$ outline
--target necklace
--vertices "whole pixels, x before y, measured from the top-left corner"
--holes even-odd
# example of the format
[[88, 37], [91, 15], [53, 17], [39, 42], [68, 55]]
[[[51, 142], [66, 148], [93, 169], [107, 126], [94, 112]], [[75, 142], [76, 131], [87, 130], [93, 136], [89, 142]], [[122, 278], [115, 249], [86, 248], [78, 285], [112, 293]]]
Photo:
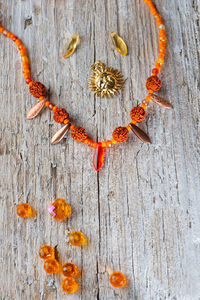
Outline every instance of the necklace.
[[[166, 100], [153, 93], [160, 90], [161, 86], [161, 82], [157, 75], [158, 75], [164, 62], [166, 38], [165, 31], [165, 27], [163, 24], [162, 19], [151, 0], [143, 0], [148, 5], [150, 10], [156, 21], [159, 31], [159, 53], [158, 58], [152, 71], [152, 75], [146, 80], [146, 86], [148, 93], [142, 102], [140, 106], [134, 107], [132, 108], [130, 113], [131, 121], [128, 125], [123, 127], [121, 126], [113, 130], [112, 139], [100, 142], [95, 142], [88, 137], [85, 128], [73, 125], [70, 121], [68, 112], [64, 108], [60, 108], [47, 100], [46, 95], [45, 87], [42, 83], [33, 81], [31, 77], [30, 62], [26, 52], [26, 48], [20, 40], [13, 34], [1, 26], [0, 27], [0, 33], [14, 41], [18, 48], [20, 53], [23, 67], [23, 72], [26, 82], [29, 86], [29, 90], [32, 95], [40, 100], [29, 112], [26, 119], [33, 119], [40, 113], [44, 106], [55, 112], [53, 118], [55, 122], [65, 125], [52, 137], [51, 143], [55, 144], [61, 141], [70, 129], [72, 138], [77, 141], [85, 144], [95, 149], [93, 163], [95, 171], [99, 171], [103, 165], [105, 156], [106, 148], [110, 148], [115, 144], [127, 141], [130, 130], [141, 140], [147, 143], [151, 143], [151, 141], [147, 134], [136, 125], [144, 120], [146, 116], [145, 110], [151, 100], [160, 106], [167, 108], [172, 108], [172, 105]], [[101, 68], [103, 69], [103, 78], [101, 75], [99, 80], [100, 86], [113, 87], [114, 83], [114, 79], [109, 75], [113, 74], [105, 74], [105, 65], [101, 62], [97, 62], [92, 65], [94, 73]], [[120, 73], [121, 85], [123, 82], [123, 78]]]

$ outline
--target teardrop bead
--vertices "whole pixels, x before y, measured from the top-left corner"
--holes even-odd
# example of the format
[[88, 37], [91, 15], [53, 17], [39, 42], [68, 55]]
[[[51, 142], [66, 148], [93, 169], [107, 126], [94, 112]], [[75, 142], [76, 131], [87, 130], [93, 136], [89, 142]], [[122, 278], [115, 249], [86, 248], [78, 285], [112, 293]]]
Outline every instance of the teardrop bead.
[[32, 119], [36, 117], [41, 111], [45, 105], [46, 99], [43, 100], [39, 102], [33, 107], [31, 108], [27, 115], [27, 119]]
[[70, 128], [71, 124], [69, 123], [68, 123], [55, 133], [51, 140], [51, 144], [56, 144], [60, 142], [68, 132]]
[[111, 32], [110, 35], [112, 42], [115, 48], [121, 55], [126, 56], [128, 53], [128, 49], [126, 44], [122, 38], [116, 33], [115, 32]]
[[73, 54], [77, 47], [80, 43], [80, 37], [78, 33], [74, 33], [65, 45], [63, 49], [63, 58], [66, 58]]
[[149, 137], [144, 131], [134, 124], [130, 123], [129, 125], [134, 134], [142, 141], [146, 143], [151, 143], [151, 139]]
[[150, 95], [152, 101], [160, 106], [165, 108], [170, 109], [173, 107], [171, 103], [167, 100], [155, 94], [149, 94], [149, 97]]
[[93, 159], [93, 164], [95, 171], [99, 171], [102, 167], [104, 162], [105, 154], [105, 149], [106, 148], [102, 147], [102, 143], [98, 143], [96, 148], [95, 151]]

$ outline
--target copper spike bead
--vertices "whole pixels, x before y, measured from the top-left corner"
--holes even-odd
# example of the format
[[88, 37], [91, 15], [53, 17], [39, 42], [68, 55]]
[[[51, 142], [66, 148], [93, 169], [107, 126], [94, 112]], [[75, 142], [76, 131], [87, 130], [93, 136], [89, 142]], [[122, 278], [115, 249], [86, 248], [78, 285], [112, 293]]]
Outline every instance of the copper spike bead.
[[137, 126], [131, 123], [129, 125], [134, 134], [142, 141], [145, 143], [151, 143], [151, 140], [147, 134], [141, 129]]
[[27, 119], [32, 119], [34, 118], [40, 113], [44, 106], [46, 101], [46, 99], [43, 100], [39, 102], [34, 106], [31, 108], [27, 115]]
[[51, 144], [56, 144], [60, 142], [68, 132], [70, 128], [71, 124], [69, 123], [68, 123], [55, 133], [56, 134], [52, 137], [51, 142]]
[[101, 143], [98, 143], [96, 148], [95, 151], [93, 159], [93, 164], [95, 171], [99, 171], [102, 167], [104, 162], [105, 154], [105, 149], [103, 148]]
[[170, 109], [173, 107], [171, 103], [167, 100], [155, 94], [149, 94], [149, 97], [150, 95], [152, 101], [160, 106], [165, 108]]

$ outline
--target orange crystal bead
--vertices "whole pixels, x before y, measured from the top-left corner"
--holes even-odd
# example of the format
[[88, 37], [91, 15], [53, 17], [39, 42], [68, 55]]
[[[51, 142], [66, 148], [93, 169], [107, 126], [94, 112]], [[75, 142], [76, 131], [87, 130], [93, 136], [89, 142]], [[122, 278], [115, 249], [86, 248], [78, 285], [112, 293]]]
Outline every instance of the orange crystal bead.
[[26, 218], [33, 217], [35, 216], [35, 212], [32, 210], [31, 206], [27, 203], [21, 203], [23, 204], [19, 204], [17, 207], [17, 214], [19, 217]]
[[44, 269], [47, 273], [51, 274], [58, 273], [59, 271], [59, 264], [57, 260], [53, 258], [48, 258], [50, 259], [45, 260], [44, 265]]
[[127, 280], [125, 276], [122, 272], [116, 271], [118, 272], [113, 272], [110, 277], [110, 282], [113, 287], [115, 287], [119, 288], [125, 286], [127, 284]]
[[54, 248], [52, 248], [52, 247], [48, 245], [43, 245], [45, 246], [41, 246], [39, 250], [39, 254], [40, 258], [45, 260], [47, 259], [54, 258]]
[[79, 269], [78, 268], [75, 264], [71, 262], [72, 263], [68, 262], [70, 263], [65, 263], [62, 268], [62, 272], [64, 276], [76, 277], [79, 273]]
[[72, 212], [71, 207], [64, 199], [60, 198], [59, 198], [54, 201], [54, 202], [49, 205], [49, 212], [51, 216], [53, 216], [56, 221], [60, 221], [61, 222], [65, 220], [66, 218], [70, 216]]
[[62, 287], [63, 291], [70, 294], [74, 293], [78, 290], [79, 286], [77, 282], [76, 282], [74, 278], [70, 277], [66, 277], [63, 281], [62, 283]]
[[87, 244], [87, 240], [85, 236], [79, 231], [73, 231], [69, 236], [69, 243], [70, 241], [71, 245], [76, 246], [83, 246]]

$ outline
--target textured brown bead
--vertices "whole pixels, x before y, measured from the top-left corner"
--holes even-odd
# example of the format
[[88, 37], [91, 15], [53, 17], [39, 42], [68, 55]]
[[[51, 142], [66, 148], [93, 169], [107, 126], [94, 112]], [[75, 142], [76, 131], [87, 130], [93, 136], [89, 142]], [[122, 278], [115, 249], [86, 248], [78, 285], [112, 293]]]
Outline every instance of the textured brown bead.
[[30, 93], [34, 96], [34, 97], [39, 98], [43, 96], [45, 96], [45, 87], [42, 83], [38, 82], [34, 82], [32, 81], [29, 86]]
[[64, 123], [64, 120], [67, 119], [68, 119], [69, 115], [67, 111], [63, 108], [61, 108], [57, 109], [54, 113], [54, 114], [53, 118], [55, 122], [60, 123]]
[[72, 138], [79, 142], [82, 142], [87, 139], [87, 134], [85, 129], [81, 127], [77, 127], [75, 125], [71, 131], [71, 134]]
[[143, 121], [145, 119], [146, 115], [145, 111], [142, 107], [138, 106], [139, 107], [133, 107], [130, 113], [131, 119], [138, 123]]
[[161, 80], [155, 75], [153, 75], [149, 77], [146, 82], [146, 86], [147, 90], [157, 91], [160, 90], [161, 86]]
[[113, 134], [112, 134], [115, 141], [120, 142], [125, 142], [128, 138], [128, 133], [129, 133], [127, 128], [125, 127], [120, 127], [116, 128], [113, 132]]

